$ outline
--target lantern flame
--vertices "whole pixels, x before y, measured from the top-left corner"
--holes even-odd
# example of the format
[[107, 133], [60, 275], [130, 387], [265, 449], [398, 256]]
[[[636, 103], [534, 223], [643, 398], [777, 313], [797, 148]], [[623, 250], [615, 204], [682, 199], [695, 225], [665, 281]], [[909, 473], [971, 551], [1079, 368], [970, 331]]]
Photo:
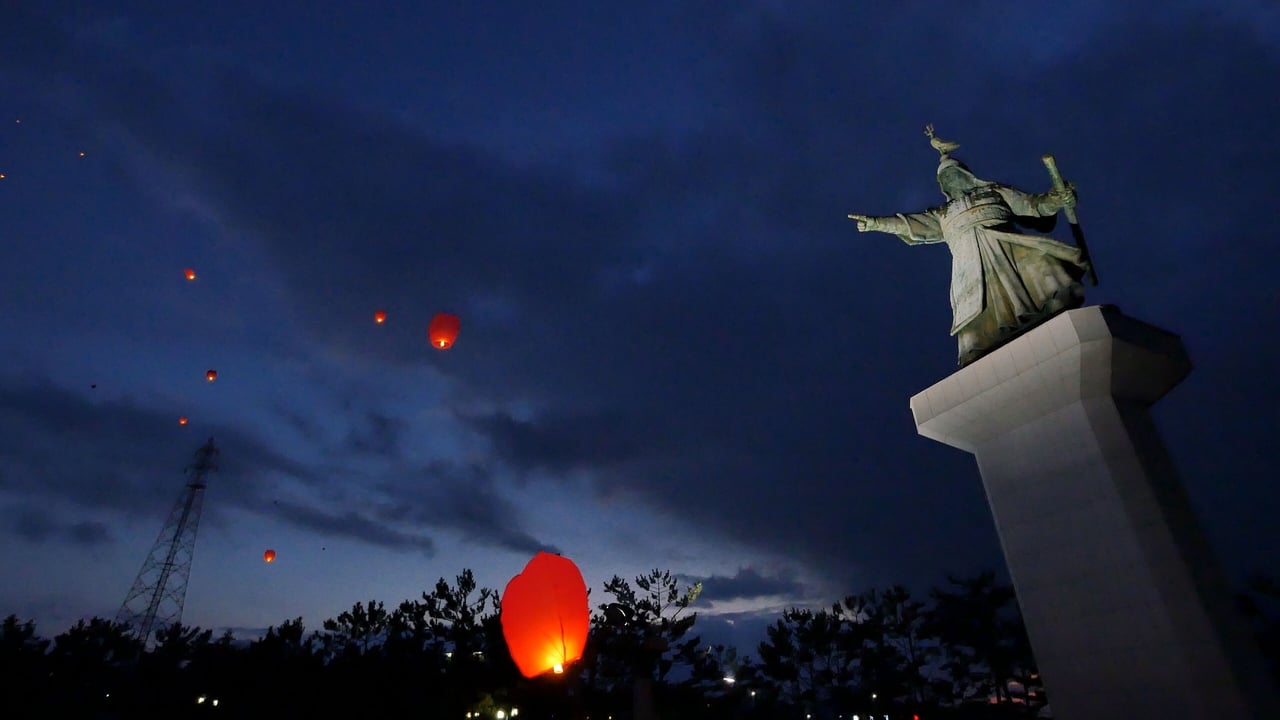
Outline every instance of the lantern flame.
[[564, 670], [563, 669], [563, 665], [559, 663], [555, 663], [553, 667], [553, 673], [558, 674], [562, 674]]
[[438, 349], [444, 350], [452, 346], [456, 339], [460, 330], [460, 320], [458, 316], [445, 313], [438, 313], [433, 318], [428, 329], [428, 335], [432, 345]]

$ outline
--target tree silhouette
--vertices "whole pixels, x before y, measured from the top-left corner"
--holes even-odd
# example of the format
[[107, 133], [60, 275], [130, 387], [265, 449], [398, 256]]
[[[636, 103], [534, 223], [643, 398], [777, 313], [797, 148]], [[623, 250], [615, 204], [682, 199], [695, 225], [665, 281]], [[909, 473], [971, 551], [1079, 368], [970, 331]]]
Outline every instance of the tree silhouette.
[[848, 703], [857, 689], [857, 664], [856, 643], [851, 643], [846, 625], [849, 621], [840, 605], [835, 605], [829, 610], [790, 609], [783, 612], [782, 617], [766, 630], [767, 639], [758, 645], [762, 674], [773, 682], [778, 699], [783, 705], [812, 711], [820, 707], [826, 708]]
[[0, 715], [7, 717], [23, 717], [36, 710], [48, 678], [47, 661], [45, 655], [50, 642], [36, 636], [34, 621], [20, 622], [16, 615], [8, 615], [0, 626], [0, 676], [4, 681], [4, 689], [0, 691]]
[[941, 641], [948, 660], [945, 666], [951, 674], [955, 692], [960, 698], [985, 700], [993, 696], [998, 704], [1010, 702], [1009, 682], [1016, 681], [1027, 687], [1035, 673], [1033, 659], [1012, 586], [996, 582], [994, 572], [986, 571], [967, 578], [948, 577], [949, 589], [933, 589], [931, 594], [935, 604], [928, 627]]
[[144, 650], [143, 643], [132, 635], [128, 626], [99, 618], [92, 618], [87, 623], [83, 620], [55, 638], [49, 658], [50, 668], [50, 691], [46, 698], [54, 709], [78, 715], [106, 710], [122, 700], [133, 697], [132, 671]]

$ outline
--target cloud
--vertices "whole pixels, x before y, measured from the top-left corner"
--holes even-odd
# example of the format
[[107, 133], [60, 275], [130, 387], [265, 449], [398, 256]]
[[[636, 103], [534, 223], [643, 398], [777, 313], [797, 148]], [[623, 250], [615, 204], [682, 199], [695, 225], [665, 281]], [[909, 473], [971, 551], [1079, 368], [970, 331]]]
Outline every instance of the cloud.
[[72, 543], [85, 546], [101, 545], [113, 541], [111, 531], [105, 523], [94, 520], [82, 520], [68, 523], [62, 520], [55, 510], [41, 508], [31, 505], [10, 506], [3, 514], [9, 521], [5, 523], [17, 535], [28, 542], [41, 543], [52, 541]]
[[14, 531], [20, 536], [30, 541], [39, 542], [47, 540], [55, 531], [57, 526], [47, 514], [34, 511], [33, 509], [27, 508], [17, 513], [13, 526]]
[[503, 496], [498, 482], [486, 468], [475, 464], [463, 465], [447, 461], [437, 461], [382, 483], [380, 488], [386, 498], [378, 512], [379, 517], [389, 521], [428, 525], [457, 531], [468, 540], [524, 554], [540, 551], [561, 552], [558, 548], [534, 537], [522, 529], [521, 514], [512, 502]]
[[[607, 145], [580, 167], [527, 164], [295, 88], [280, 88], [236, 68], [172, 78], [119, 50], [86, 50], [55, 36], [24, 43], [31, 55], [7, 60], [33, 73], [55, 72], [82, 88], [98, 123], [120, 128], [223, 225], [256, 240], [282, 278], [298, 329], [319, 346], [378, 365], [429, 366], [449, 381], [447, 400], [464, 428], [489, 442], [493, 464], [439, 463], [380, 482], [374, 510], [351, 519], [363, 538], [405, 547], [416, 541], [380, 526], [382, 520], [452, 528], [512, 550], [539, 547], [502, 500], [503, 475], [536, 471], [554, 479], [585, 471], [601, 494], [619, 490], [702, 529], [826, 569], [836, 584], [967, 565], [993, 557], [997, 544], [971, 458], [915, 437], [906, 398], [953, 370], [946, 252], [853, 233], [844, 213], [909, 211], [937, 201], [933, 156], [919, 131], [932, 120], [980, 175], [1040, 190], [1048, 185], [1037, 155], [1052, 148], [1081, 191], [1081, 210], [1105, 282], [1090, 300], [1117, 301], [1157, 324], [1183, 324], [1209, 368], [1248, 355], [1264, 368], [1280, 357], [1225, 329], [1247, 307], [1260, 327], [1277, 315], [1270, 281], [1256, 270], [1280, 260], [1276, 245], [1257, 239], [1256, 212], [1273, 204], [1270, 179], [1280, 157], [1266, 138], [1280, 114], [1239, 68], [1263, 77], [1280, 71], [1273, 50], [1223, 20], [1176, 13], [1145, 30], [1145, 10], [1106, 16], [1042, 50], [997, 7], [895, 10], [874, 18], [816, 4], [792, 13], [742, 13], [715, 47], [715, 70], [694, 131], [636, 133]], [[372, 337], [355, 321], [375, 301], [410, 327], [423, 327], [436, 310], [456, 310], [464, 319], [458, 345], [447, 353], [427, 352], [415, 333]], [[374, 408], [350, 433], [347, 448], [393, 459], [408, 441], [389, 414]], [[289, 517], [318, 529], [335, 527], [343, 516], [298, 506]], [[1218, 416], [1232, 412], [1206, 393]], [[254, 461], [284, 462], [261, 450]]]
[[402, 420], [374, 411], [367, 411], [363, 414], [361, 423], [349, 431], [346, 440], [346, 448], [353, 453], [395, 458], [400, 454], [401, 437], [408, 425]]
[[[325, 470], [297, 463], [238, 430], [218, 427], [213, 431], [220, 451], [212, 487], [223, 504], [274, 515], [296, 526], [399, 550], [433, 551], [433, 541], [427, 534], [390, 527], [395, 522], [455, 530], [476, 541], [523, 552], [555, 548], [520, 529], [519, 514], [487, 474], [440, 463], [416, 472], [417, 483], [399, 480], [401, 470], [365, 470], [387, 491], [381, 508], [371, 515], [350, 508], [373, 502], [369, 495], [352, 495], [329, 477], [349, 477], [353, 471], [347, 467]], [[152, 518], [158, 494], [168, 503], [180, 490], [178, 469], [191, 462], [188, 451], [172, 446], [172, 417], [129, 402], [94, 402], [44, 381], [27, 382], [0, 377], [0, 489], [12, 497], [46, 501], [85, 509], [108, 510], [124, 516]], [[96, 521], [64, 522], [57, 508], [41, 512], [29, 505], [12, 519], [15, 532], [34, 542], [63, 536], [85, 545], [109, 540], [107, 525]], [[308, 504], [267, 495], [276, 484], [264, 481], [274, 476], [302, 482], [312, 496]], [[343, 511], [325, 510], [315, 502], [349, 508]], [[372, 427], [392, 423], [372, 419]], [[74, 443], [77, 453], [63, 451]]]
[[67, 530], [71, 539], [78, 544], [85, 545], [95, 545], [105, 543], [111, 539], [111, 534], [107, 524], [97, 521], [79, 521], [69, 526]]
[[[22, 497], [55, 500], [88, 509], [106, 509], [125, 515], [151, 515], [156, 497], [177, 497], [182, 469], [191, 464], [195, 443], [186, 447], [173, 444], [173, 416], [129, 400], [95, 401], [43, 379], [0, 378], [0, 490]], [[259, 498], [259, 485], [256, 481], [277, 473], [301, 479], [311, 478], [310, 471], [239, 430], [225, 427], [213, 428], [220, 451], [217, 491], [235, 505], [254, 506]]]
[[339, 513], [330, 513], [285, 500], [273, 502], [274, 514], [300, 527], [317, 531], [328, 536], [346, 537], [394, 549], [417, 549], [430, 557], [434, 552], [434, 541], [425, 535], [402, 532], [352, 510]]
[[699, 578], [689, 578], [689, 582], [703, 582], [703, 590], [699, 597], [700, 601], [711, 602], [775, 597], [779, 596], [793, 598], [803, 597], [805, 589], [801, 583], [793, 579], [778, 577], [766, 577], [753, 568], [745, 567], [732, 576], [710, 576]]

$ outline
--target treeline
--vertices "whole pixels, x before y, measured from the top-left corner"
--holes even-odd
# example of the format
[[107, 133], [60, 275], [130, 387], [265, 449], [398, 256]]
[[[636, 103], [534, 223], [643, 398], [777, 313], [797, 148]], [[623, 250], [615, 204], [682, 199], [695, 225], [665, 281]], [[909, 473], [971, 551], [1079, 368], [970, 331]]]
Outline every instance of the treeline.
[[[706, 644], [694, 633], [699, 586], [688, 587], [670, 573], [656, 570], [631, 582], [616, 576], [601, 588], [608, 597], [593, 617], [586, 656], [559, 675], [528, 680], [519, 675], [502, 640], [497, 591], [479, 587], [467, 569], [451, 584], [442, 578], [433, 590], [390, 609], [380, 602], [359, 603], [309, 634], [300, 617], [269, 628], [264, 637], [244, 644], [199, 628], [176, 625], [157, 631], [149, 649], [131, 635], [129, 628], [104, 619], [83, 620], [50, 641], [39, 637], [33, 624], [9, 615], [0, 628], [0, 717], [248, 716], [262, 714], [370, 717], [397, 714], [434, 718], [534, 719], [539, 718], [810, 718], [961, 718], [1034, 717], [1046, 702], [1012, 590], [989, 573], [953, 579], [919, 599], [902, 587], [870, 590], [820, 610], [790, 609], [774, 622], [752, 658], [726, 646]], [[1276, 582], [1256, 580], [1240, 598], [1275, 668], [1278, 638]]]

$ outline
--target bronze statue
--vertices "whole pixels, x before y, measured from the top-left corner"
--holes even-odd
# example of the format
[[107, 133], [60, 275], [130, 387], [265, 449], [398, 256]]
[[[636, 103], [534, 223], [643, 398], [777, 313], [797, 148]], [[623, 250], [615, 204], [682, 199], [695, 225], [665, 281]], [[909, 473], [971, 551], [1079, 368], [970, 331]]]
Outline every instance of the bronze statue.
[[909, 245], [946, 242], [952, 253], [951, 305], [954, 313], [951, 334], [957, 337], [959, 366], [967, 365], [1015, 336], [1062, 311], [1081, 306], [1084, 298], [1081, 278], [1092, 270], [1074, 214], [1070, 215], [1076, 247], [1049, 237], [1023, 232], [1017, 225], [1044, 225], [1050, 231], [1059, 209], [1070, 213], [1076, 202], [1074, 188], [1060, 179], [1051, 156], [1043, 157], [1056, 187], [1047, 193], [1033, 195], [999, 183], [981, 180], [950, 154], [960, 146], [936, 137], [931, 124], [925, 129], [933, 147], [941, 154], [936, 176], [947, 203], [921, 212], [882, 217], [850, 214], [860, 232], [877, 231], [896, 235]]

